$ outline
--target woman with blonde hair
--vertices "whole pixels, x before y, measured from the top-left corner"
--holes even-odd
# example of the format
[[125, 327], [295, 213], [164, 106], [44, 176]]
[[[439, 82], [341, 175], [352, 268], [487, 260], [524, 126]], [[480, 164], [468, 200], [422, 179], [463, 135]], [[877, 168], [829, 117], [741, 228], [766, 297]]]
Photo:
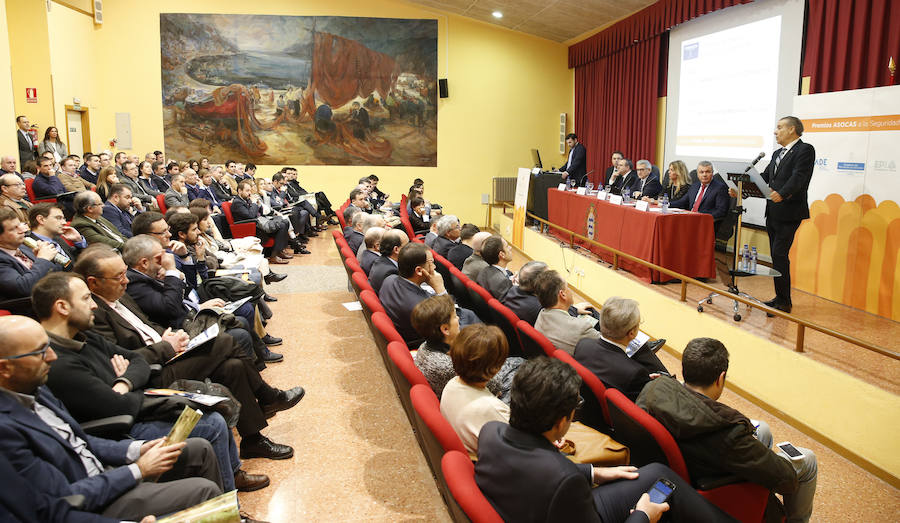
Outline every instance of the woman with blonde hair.
[[120, 183], [118, 176], [114, 167], [110, 165], [101, 169], [99, 173], [96, 187], [96, 191], [104, 202], [107, 200], [110, 188], [113, 184]]
[[[686, 194], [691, 184], [687, 168], [684, 162], [680, 160], [674, 160], [669, 165], [669, 174], [667, 182], [663, 190], [663, 194], [667, 195], [670, 202], [678, 199]], [[641, 199], [653, 203], [658, 203], [658, 199], [645, 197]]]

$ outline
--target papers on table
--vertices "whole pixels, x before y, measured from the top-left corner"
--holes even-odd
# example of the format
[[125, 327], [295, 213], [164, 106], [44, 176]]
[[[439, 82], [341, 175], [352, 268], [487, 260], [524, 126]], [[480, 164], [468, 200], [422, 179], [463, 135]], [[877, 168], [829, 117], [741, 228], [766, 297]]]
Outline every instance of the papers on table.
[[359, 301], [356, 301], [352, 302], [342, 303], [346, 310], [351, 311], [361, 311], [362, 309], [361, 303]]

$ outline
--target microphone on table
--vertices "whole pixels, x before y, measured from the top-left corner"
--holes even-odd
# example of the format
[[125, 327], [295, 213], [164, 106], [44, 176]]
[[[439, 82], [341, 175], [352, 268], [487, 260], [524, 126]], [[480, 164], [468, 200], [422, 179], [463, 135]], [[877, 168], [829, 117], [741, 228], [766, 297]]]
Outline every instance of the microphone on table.
[[749, 172], [749, 170], [753, 167], [765, 156], [765, 152], [760, 152], [758, 156], [748, 165], [744, 172], [745, 173]]

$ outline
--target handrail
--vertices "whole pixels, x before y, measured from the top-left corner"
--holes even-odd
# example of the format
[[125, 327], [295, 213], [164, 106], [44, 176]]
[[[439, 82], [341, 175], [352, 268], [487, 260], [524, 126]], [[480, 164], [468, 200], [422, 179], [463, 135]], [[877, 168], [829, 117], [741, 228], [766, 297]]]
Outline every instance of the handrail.
[[[527, 211], [526, 216], [570, 236], [569, 245], [574, 248], [576, 238], [609, 252], [613, 255], [613, 267], [618, 269], [618, 261], [620, 257], [672, 277], [681, 281], [681, 290], [680, 301], [687, 302], [687, 285], [690, 284], [721, 295], [726, 294], [729, 298], [772, 315], [783, 318], [797, 324], [797, 332], [794, 350], [798, 352], [804, 352], [805, 328], [811, 329], [893, 359], [900, 360], [900, 354], [882, 347], [784, 312], [730, 293], [726, 290], [720, 289], [690, 277], [652, 263], [601, 243], [558, 225], [552, 223]], [[507, 202], [496, 202], [489, 205], [489, 224], [493, 207], [509, 208], [513, 209], [514, 205]]]

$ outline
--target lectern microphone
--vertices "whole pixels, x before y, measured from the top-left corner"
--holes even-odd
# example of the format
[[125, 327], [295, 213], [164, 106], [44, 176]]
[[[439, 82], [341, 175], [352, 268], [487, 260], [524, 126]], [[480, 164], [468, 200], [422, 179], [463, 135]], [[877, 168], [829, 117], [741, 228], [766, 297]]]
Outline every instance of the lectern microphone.
[[765, 152], [760, 152], [758, 156], [747, 166], [744, 172], [745, 173], [749, 172], [749, 170], [765, 156]]

